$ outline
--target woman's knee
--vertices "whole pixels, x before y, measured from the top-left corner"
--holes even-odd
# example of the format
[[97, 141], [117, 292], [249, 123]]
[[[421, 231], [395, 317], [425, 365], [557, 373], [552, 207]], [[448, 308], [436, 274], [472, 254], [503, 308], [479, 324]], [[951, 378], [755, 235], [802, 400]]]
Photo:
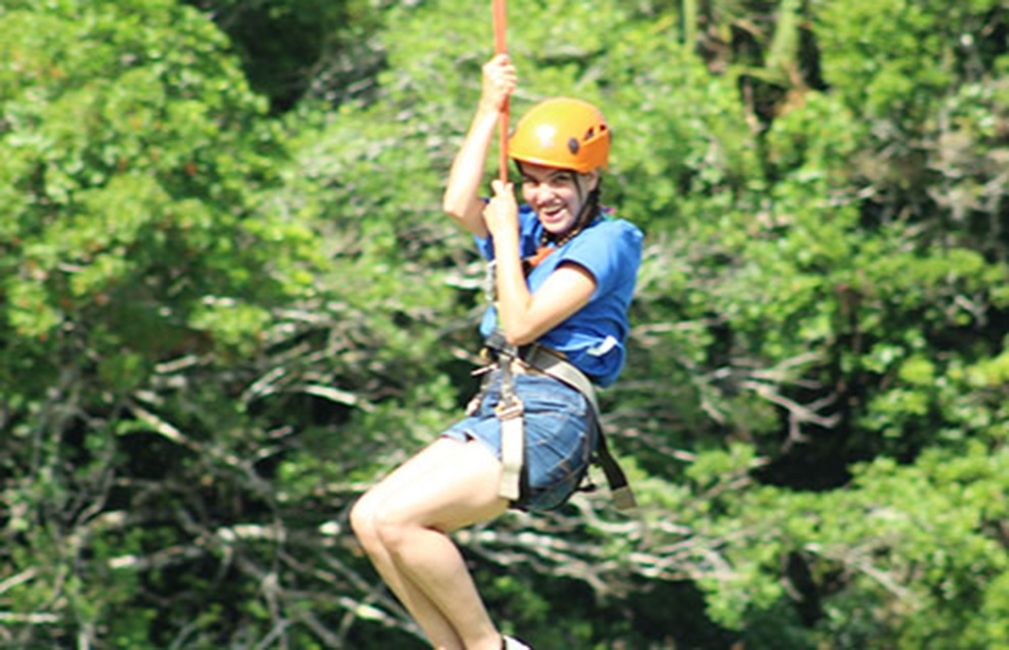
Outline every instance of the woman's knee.
[[409, 544], [410, 532], [420, 524], [392, 504], [382, 504], [382, 506], [375, 509], [370, 520], [371, 530], [383, 548], [394, 555], [399, 555], [403, 548]]
[[381, 544], [381, 540], [377, 530], [378, 505], [369, 493], [364, 493], [351, 508], [349, 516], [350, 525], [356, 537], [365, 548], [369, 549]]
[[407, 535], [411, 522], [398, 514], [395, 507], [366, 493], [353, 506], [350, 513], [350, 521], [351, 527], [361, 544], [367, 549], [378, 547], [388, 551], [393, 551], [402, 546]]

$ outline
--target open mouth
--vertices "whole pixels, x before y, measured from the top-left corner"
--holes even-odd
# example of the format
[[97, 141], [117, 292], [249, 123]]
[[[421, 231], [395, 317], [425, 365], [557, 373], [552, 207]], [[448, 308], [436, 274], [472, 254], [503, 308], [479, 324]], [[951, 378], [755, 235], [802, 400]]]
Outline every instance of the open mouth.
[[559, 204], [558, 206], [542, 207], [539, 211], [540, 216], [543, 221], [554, 223], [562, 221], [566, 214], [565, 206]]

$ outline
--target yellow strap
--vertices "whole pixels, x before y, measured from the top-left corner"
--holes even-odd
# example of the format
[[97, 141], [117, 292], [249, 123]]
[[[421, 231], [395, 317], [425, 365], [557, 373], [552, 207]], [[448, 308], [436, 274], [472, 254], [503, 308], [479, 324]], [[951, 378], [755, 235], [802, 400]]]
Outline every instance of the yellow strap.
[[516, 416], [501, 418], [502, 473], [500, 478], [498, 495], [513, 502], [518, 500], [520, 496], [520, 483], [523, 460], [524, 435], [522, 415], [520, 411]]
[[500, 496], [513, 502], [519, 500], [521, 475], [524, 456], [524, 406], [514, 390], [512, 364], [517, 357], [517, 350], [510, 345], [504, 359], [498, 360], [502, 373], [501, 398], [495, 410], [501, 426], [501, 448], [502, 472], [498, 491]]

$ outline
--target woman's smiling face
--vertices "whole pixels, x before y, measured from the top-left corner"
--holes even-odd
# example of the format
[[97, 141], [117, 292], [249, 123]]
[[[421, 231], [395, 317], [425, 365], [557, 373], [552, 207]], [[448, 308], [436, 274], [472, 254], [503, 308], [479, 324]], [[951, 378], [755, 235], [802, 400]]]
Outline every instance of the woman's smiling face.
[[555, 237], [562, 236], [574, 227], [589, 193], [596, 187], [598, 180], [598, 172], [580, 175], [575, 171], [521, 162], [520, 167], [522, 174], [522, 194], [524, 199], [535, 211], [545, 230]]

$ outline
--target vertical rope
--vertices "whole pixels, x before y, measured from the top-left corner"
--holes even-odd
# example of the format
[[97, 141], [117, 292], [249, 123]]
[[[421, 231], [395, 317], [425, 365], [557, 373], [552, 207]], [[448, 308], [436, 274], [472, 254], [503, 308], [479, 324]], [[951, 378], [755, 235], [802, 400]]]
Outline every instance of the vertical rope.
[[[499, 177], [503, 184], [508, 181], [508, 151], [507, 146], [509, 123], [510, 101], [506, 97], [499, 119]], [[492, 9], [495, 40], [495, 54], [507, 53], [506, 41], [507, 21], [506, 0], [493, 0]]]

